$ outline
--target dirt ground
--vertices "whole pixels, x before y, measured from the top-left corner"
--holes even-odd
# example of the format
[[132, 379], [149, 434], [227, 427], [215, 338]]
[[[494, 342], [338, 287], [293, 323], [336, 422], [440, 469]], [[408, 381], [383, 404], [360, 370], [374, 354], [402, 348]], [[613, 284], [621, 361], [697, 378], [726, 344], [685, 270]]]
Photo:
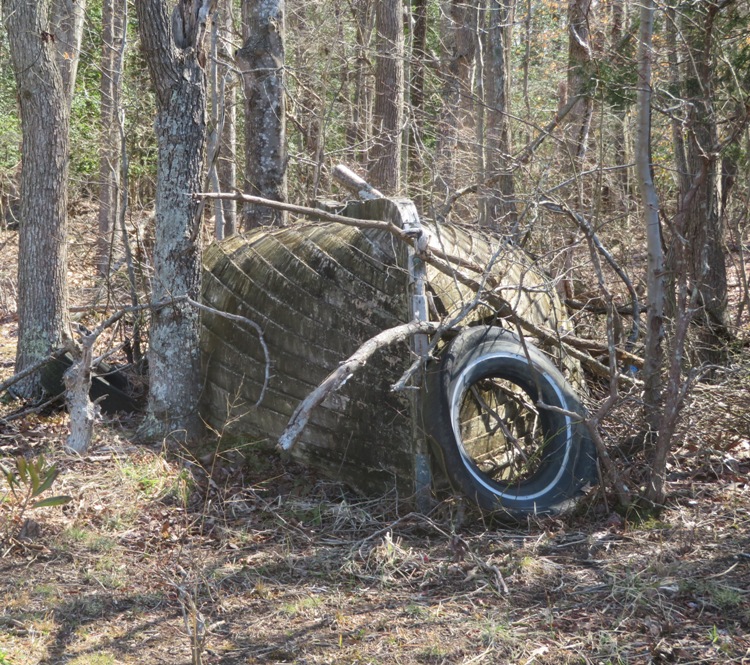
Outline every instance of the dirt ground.
[[[25, 509], [0, 477], [0, 665], [99, 665], [161, 663], [282, 664], [496, 664], [750, 663], [750, 369], [750, 354], [746, 349], [714, 384], [700, 386], [690, 399], [669, 468], [667, 506], [658, 517], [615, 512], [597, 489], [571, 517], [541, 520], [512, 530], [488, 523], [458, 498], [444, 498], [428, 516], [412, 512], [408, 497], [365, 498], [279, 458], [267, 445], [251, 444], [200, 457], [132, 443], [137, 418], [102, 418], [90, 453], [81, 458], [62, 452], [68, 416], [54, 409], [0, 422], [0, 461], [8, 468], [17, 454], [33, 459], [42, 454], [61, 471], [48, 493], [73, 497], [65, 506]], [[0, 370], [3, 379], [12, 373], [16, 329], [12, 231], [0, 233]], [[602, 432], [625, 474], [638, 466], [638, 451], [617, 452], [628, 413], [616, 414]], [[72, 286], [73, 304], [90, 303], [96, 287], [89, 271], [78, 269]], [[84, 231], [73, 251], [79, 266], [86, 265], [88, 240]], [[21, 405], [3, 404], [1, 416], [13, 414]]]

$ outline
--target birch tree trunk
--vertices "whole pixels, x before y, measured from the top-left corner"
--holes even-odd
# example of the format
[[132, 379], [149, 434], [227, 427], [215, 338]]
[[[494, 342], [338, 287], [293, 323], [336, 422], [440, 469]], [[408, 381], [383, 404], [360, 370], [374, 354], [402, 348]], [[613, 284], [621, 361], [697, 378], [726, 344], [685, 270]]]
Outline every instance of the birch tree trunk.
[[379, 0], [376, 7], [376, 57], [375, 72], [376, 86], [373, 116], [373, 133], [369, 156], [369, 182], [389, 196], [398, 195], [401, 185], [401, 154], [404, 96], [404, 54], [403, 7], [402, 0]]
[[[20, 372], [48, 356], [69, 336], [67, 276], [67, 185], [69, 142], [69, 107], [59, 66], [50, 17], [51, 1], [3, 0], [2, 9], [16, 81], [22, 128], [21, 213], [19, 233], [18, 304], [19, 327], [15, 370]], [[36, 398], [43, 392], [40, 374], [36, 372], [17, 384], [16, 392], [23, 397]]]
[[[284, 92], [285, 36], [285, 0], [242, 0], [242, 12], [244, 45], [236, 54], [241, 66], [245, 99], [245, 193], [284, 202], [287, 196], [286, 166], [287, 160]], [[247, 229], [263, 225], [280, 225], [285, 223], [284, 213], [261, 206], [245, 204], [243, 214], [243, 227]]]
[[[142, 47], [155, 86], [158, 111], [155, 126], [158, 144], [158, 156], [154, 258], [153, 300], [157, 301], [174, 296], [186, 296], [198, 300], [200, 291], [202, 251], [200, 241], [201, 221], [199, 205], [191, 195], [202, 188], [207, 130], [206, 40], [209, 3], [202, 4], [199, 0], [181, 0], [175, 7], [170, 21], [165, 0], [139, 0], [136, 4]], [[200, 387], [199, 313], [186, 302], [182, 301], [171, 306], [160, 308], [153, 313], [150, 338], [148, 416], [140, 434], [148, 439], [174, 435], [190, 440], [201, 432], [197, 406]]]

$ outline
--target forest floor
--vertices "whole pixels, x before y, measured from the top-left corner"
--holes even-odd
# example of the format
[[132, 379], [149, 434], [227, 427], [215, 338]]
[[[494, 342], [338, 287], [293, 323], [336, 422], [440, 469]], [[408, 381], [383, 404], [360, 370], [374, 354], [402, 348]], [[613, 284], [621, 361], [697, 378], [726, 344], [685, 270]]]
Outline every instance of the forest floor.
[[[137, 418], [102, 418], [91, 450], [83, 458], [62, 452], [68, 424], [65, 411], [49, 410], [0, 423], [0, 462], [9, 467], [16, 455], [43, 456], [62, 472], [48, 493], [73, 497], [65, 506], [24, 510], [0, 482], [0, 570], [0, 665], [80, 665], [217, 663], [378, 664], [481, 664], [750, 663], [750, 394], [747, 389], [750, 359], [745, 349], [721, 381], [693, 392], [669, 466], [667, 505], [657, 517], [614, 512], [597, 491], [571, 517], [541, 520], [513, 529], [488, 524], [458, 499], [445, 499], [428, 516], [410, 512], [409, 503], [393, 495], [369, 500], [281, 459], [265, 445], [253, 444], [198, 458], [132, 442]], [[12, 232], [0, 232], [0, 379], [12, 374], [16, 331]], [[81, 241], [73, 287], [73, 304], [90, 303], [92, 272]], [[616, 457], [626, 473], [638, 455]], [[10, 416], [20, 405], [3, 404], [1, 416]]]

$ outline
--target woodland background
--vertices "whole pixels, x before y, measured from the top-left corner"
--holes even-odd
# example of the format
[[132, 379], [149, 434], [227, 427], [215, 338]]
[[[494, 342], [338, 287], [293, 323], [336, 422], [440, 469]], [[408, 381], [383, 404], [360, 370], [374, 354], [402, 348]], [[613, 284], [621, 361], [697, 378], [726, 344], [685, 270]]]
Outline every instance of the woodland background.
[[[62, 473], [54, 485], [74, 500], [62, 508], [35, 508], [9, 491], [2, 505], [5, 612], [0, 617], [0, 662], [341, 662], [470, 663], [747, 662], [750, 426], [748, 396], [748, 96], [750, 85], [750, 8], [745, 1], [532, 0], [288, 2], [26, 2], [4, 0], [0, 52], [0, 161], [4, 375], [24, 369], [62, 345], [72, 321], [92, 328], [123, 305], [159, 301], [163, 294], [195, 294], [202, 247], [211, 240], [262, 224], [294, 223], [262, 206], [201, 204], [183, 195], [187, 191], [235, 191], [303, 204], [344, 196], [330, 176], [333, 163], [347, 163], [388, 195], [413, 197], [425, 218], [486, 226], [526, 249], [550, 271], [582, 338], [607, 342], [610, 378], [590, 376], [590, 413], [607, 451], [606, 486], [572, 518], [529, 525], [529, 530], [497, 532], [455, 498], [427, 517], [406, 512], [396, 497], [368, 501], [248, 446], [197, 457], [187, 448], [175, 458], [158, 447], [131, 447], [144, 426], [127, 419], [99, 419], [91, 453], [82, 459], [61, 452], [68, 421], [48, 408], [41, 380], [22, 381], [3, 420], [2, 459], [51, 457]], [[153, 362], [149, 368], [149, 417], [188, 428], [196, 367], [187, 362], [177, 380]], [[186, 307], [178, 319], [125, 317], [128, 325], [96, 340], [101, 349], [167, 344], [170, 337], [195, 338], [198, 317]], [[624, 350], [641, 359], [636, 388], [616, 357]], [[175, 236], [190, 260], [162, 273]], [[24, 342], [35, 321], [49, 322], [41, 348]], [[50, 94], [24, 94], [47, 74]], [[39, 122], [24, 135], [20, 118], [26, 111]], [[165, 405], [157, 388], [178, 387]]]

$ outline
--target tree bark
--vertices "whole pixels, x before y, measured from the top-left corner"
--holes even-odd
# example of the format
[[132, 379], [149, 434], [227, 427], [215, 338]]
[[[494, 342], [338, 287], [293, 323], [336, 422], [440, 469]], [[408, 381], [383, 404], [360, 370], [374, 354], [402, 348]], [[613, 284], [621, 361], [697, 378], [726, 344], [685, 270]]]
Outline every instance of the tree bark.
[[[241, 65], [245, 100], [245, 190], [248, 194], [280, 201], [286, 200], [287, 194], [286, 165], [287, 161], [284, 90], [285, 41], [285, 0], [242, 0], [242, 11], [244, 45], [236, 54]], [[243, 212], [243, 225], [245, 229], [266, 225], [281, 225], [285, 223], [284, 213], [247, 204]]]
[[[59, 68], [50, 17], [50, 1], [3, 0], [2, 7], [16, 81], [22, 127], [21, 214], [19, 234], [18, 303], [19, 328], [15, 372], [19, 372], [42, 359], [60, 346], [69, 335], [67, 276], [67, 185], [69, 142], [69, 109]], [[17, 385], [16, 392], [23, 397], [40, 397], [43, 392], [40, 375], [36, 372]]]
[[352, 156], [353, 161], [357, 163], [366, 163], [371, 124], [372, 102], [372, 94], [371, 77], [369, 69], [368, 53], [373, 28], [374, 16], [371, 0], [354, 0], [349, 3], [354, 23], [355, 37], [355, 53], [354, 72], [352, 77], [353, 89], [351, 96], [352, 102], [346, 133], [347, 146]]
[[566, 125], [566, 138], [564, 146], [570, 158], [575, 160], [576, 168], [580, 168], [586, 154], [591, 120], [593, 109], [593, 104], [589, 89], [592, 78], [592, 48], [589, 24], [592, 0], [569, 0], [568, 13], [569, 52], [568, 57], [567, 98], [580, 97], [569, 114]]
[[86, 0], [53, 0], [53, 26], [54, 42], [56, 46], [64, 93], [69, 111], [71, 106], [74, 92], [80, 55], [86, 5]]
[[424, 98], [427, 26], [427, 0], [413, 0], [413, 30], [410, 105], [412, 118], [411, 123], [411, 130], [412, 136], [409, 148], [409, 171], [413, 182], [420, 186], [423, 172], [423, 139], [425, 119]]
[[[237, 185], [237, 90], [234, 73], [224, 66], [220, 70], [224, 81], [223, 116], [221, 146], [217, 168], [220, 186], [222, 191], [234, 191]], [[219, 51], [221, 55], [227, 62], [231, 62], [232, 54], [230, 38], [232, 34], [232, 3], [228, 0], [220, 0], [216, 19], [219, 23]], [[235, 201], [226, 200], [221, 202], [223, 207], [224, 237], [233, 236], [237, 229], [237, 207]]]
[[471, 85], [471, 69], [475, 58], [477, 37], [475, 33], [478, 11], [476, 7], [458, 0], [448, 0], [444, 12], [446, 16], [443, 22], [443, 41], [447, 63], [444, 67], [443, 73], [442, 96], [443, 100], [438, 127], [437, 148], [437, 168], [436, 187], [444, 197], [451, 194], [456, 187], [456, 170], [461, 133], [468, 124], [472, 104]]
[[404, 92], [404, 72], [403, 68], [404, 50], [403, 9], [402, 0], [379, 0], [376, 10], [376, 86], [373, 116], [373, 133], [369, 156], [368, 178], [372, 185], [391, 196], [399, 195], [401, 184], [401, 156]]
[[[201, 209], [191, 194], [201, 191], [207, 129], [206, 116], [206, 38], [209, 4], [196, 0], [181, 0], [175, 7], [170, 21], [165, 0], [140, 0], [136, 4], [142, 47], [155, 86], [158, 111], [155, 126], [158, 144], [158, 155], [154, 260], [153, 301], [182, 296], [198, 299], [200, 291], [202, 251], [200, 241]], [[148, 416], [140, 434], [146, 438], [159, 438], [172, 434], [190, 440], [202, 431], [197, 409], [200, 386], [199, 315], [184, 299], [173, 305], [155, 311], [152, 319], [149, 356], [149, 393]]]
[[114, 243], [118, 207], [121, 159], [119, 121], [122, 66], [121, 51], [125, 34], [124, 30], [126, 7], [126, 0], [104, 0], [102, 7], [102, 52], [100, 93], [101, 97], [100, 123], [101, 133], [100, 178], [97, 249], [97, 263], [100, 275], [108, 274]]
[[510, 51], [515, 0], [490, 0], [488, 11], [488, 37], [485, 67], [485, 100], [486, 104], [485, 127], [486, 180], [490, 181], [492, 185], [479, 187], [483, 199], [481, 223], [498, 231], [503, 228], [510, 231], [517, 221], [513, 175], [510, 163], [511, 147], [511, 134], [509, 118], [510, 108]]
[[721, 363], [725, 355], [723, 347], [729, 334], [727, 322], [727, 281], [724, 248], [724, 223], [719, 211], [717, 184], [718, 159], [718, 134], [714, 106], [713, 35], [718, 8], [715, 2], [707, 2], [687, 11], [682, 27], [686, 48], [684, 90], [687, 111], [686, 160], [687, 176], [681, 184], [680, 198], [692, 197], [691, 205], [686, 206], [683, 232], [689, 243], [690, 256], [688, 269], [692, 283], [699, 290], [702, 313], [695, 321], [700, 325], [696, 356], [701, 362]]
[[636, 164], [638, 183], [640, 189], [647, 240], [648, 262], [647, 270], [648, 308], [645, 346], [644, 379], [644, 405], [646, 421], [655, 432], [658, 428], [661, 410], [661, 372], [663, 361], [664, 314], [665, 298], [664, 259], [659, 221], [659, 204], [652, 176], [650, 139], [651, 135], [651, 78], [653, 51], [652, 44], [654, 13], [653, 0], [646, 0], [641, 7], [640, 39], [638, 57], [638, 106]]

